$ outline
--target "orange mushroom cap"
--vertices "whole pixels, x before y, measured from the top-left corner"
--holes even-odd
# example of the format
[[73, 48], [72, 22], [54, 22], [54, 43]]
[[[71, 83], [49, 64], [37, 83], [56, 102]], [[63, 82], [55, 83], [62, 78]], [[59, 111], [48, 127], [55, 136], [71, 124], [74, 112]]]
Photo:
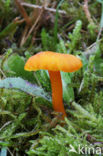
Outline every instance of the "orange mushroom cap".
[[53, 52], [49, 51], [44, 51], [46, 52], [40, 52], [33, 56], [29, 58], [25, 65], [24, 69], [30, 71], [34, 71], [42, 69], [46, 70], [55, 71], [73, 72], [76, 71], [82, 67], [82, 63], [81, 60], [73, 55], [60, 53]]

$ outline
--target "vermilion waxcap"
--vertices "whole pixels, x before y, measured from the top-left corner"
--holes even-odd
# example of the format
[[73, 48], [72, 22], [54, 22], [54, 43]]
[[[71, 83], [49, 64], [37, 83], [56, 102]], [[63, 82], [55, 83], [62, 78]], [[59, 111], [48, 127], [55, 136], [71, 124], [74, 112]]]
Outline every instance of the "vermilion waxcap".
[[53, 107], [56, 112], [58, 112], [62, 113], [62, 115], [61, 119], [65, 119], [63, 118], [67, 116], [67, 115], [64, 108], [63, 101], [63, 96], [62, 83], [61, 78], [60, 71], [69, 72], [73, 72], [81, 68], [82, 67], [82, 63], [80, 59], [74, 56], [69, 54], [65, 54], [48, 51], [44, 51], [46, 52], [41, 52], [29, 58], [26, 63], [24, 68], [26, 69], [24, 70], [33, 71], [39, 70], [41, 69], [48, 70], [50, 78], [52, 91], [52, 99]]
[[29, 58], [25, 65], [25, 70], [32, 71], [34, 71], [42, 69], [52, 71], [60, 71], [69, 72], [73, 72], [81, 68], [82, 67], [82, 63], [81, 60], [73, 55], [60, 53], [53, 52], [49, 51], [44, 51], [46, 52], [40, 52], [33, 56]]

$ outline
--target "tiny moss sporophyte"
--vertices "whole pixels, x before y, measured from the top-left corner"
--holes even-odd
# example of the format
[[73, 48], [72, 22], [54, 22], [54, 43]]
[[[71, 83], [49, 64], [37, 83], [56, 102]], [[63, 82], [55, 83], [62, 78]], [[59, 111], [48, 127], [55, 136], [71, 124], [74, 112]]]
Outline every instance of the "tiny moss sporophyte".
[[43, 69], [44, 70], [48, 70], [50, 78], [52, 91], [52, 99], [53, 107], [54, 111], [63, 113], [62, 114], [62, 119], [67, 116], [67, 115], [64, 108], [63, 101], [63, 96], [62, 83], [61, 78], [60, 71], [67, 72], [73, 72], [78, 70], [82, 67], [82, 63], [80, 59], [73, 55], [69, 54], [58, 53], [49, 51], [43, 51], [45, 52], [40, 52], [34, 55], [28, 59], [25, 65], [24, 69], [28, 71], [35, 71]]

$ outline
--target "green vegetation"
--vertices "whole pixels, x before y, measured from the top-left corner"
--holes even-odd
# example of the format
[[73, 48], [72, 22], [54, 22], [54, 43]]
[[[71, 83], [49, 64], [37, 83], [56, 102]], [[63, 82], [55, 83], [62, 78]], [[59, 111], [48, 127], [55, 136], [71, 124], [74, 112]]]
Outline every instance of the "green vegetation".
[[[1, 0], [0, 3], [0, 75], [0, 149], [0, 156], [15, 155], [22, 156], [20, 155], [39, 156], [77, 156], [82, 155], [89, 156], [90, 154], [94, 156], [98, 155], [102, 156], [101, 151], [95, 151], [95, 155], [93, 151], [86, 153], [85, 149], [93, 148], [96, 150], [97, 147], [103, 151], [103, 43], [103, 36], [102, 32], [103, 24], [103, 4], [102, 0], [87, 1], [87, 7], [83, 6], [86, 1], [74, 0], [73, 1], [67, 0], [55, 1], [51, 0], [49, 4], [45, 1], [35, 1], [25, 0], [26, 3], [44, 6], [54, 9], [53, 11], [49, 9], [46, 10], [40, 9], [38, 13], [38, 9], [33, 9], [29, 7], [25, 7], [17, 1], [7, 0]], [[55, 51], [55, 52], [72, 54], [80, 58], [83, 63], [83, 67], [78, 71], [74, 73], [67, 73], [61, 72], [63, 87], [63, 97], [66, 113], [67, 111], [67, 117], [64, 122], [59, 120], [59, 114], [54, 117], [51, 99], [51, 89], [49, 76], [47, 71], [42, 70], [34, 72], [28, 72], [23, 69], [27, 58], [41, 51]], [[84, 148], [80, 154], [78, 148], [79, 145]], [[77, 153], [73, 152], [69, 152], [73, 146]]]

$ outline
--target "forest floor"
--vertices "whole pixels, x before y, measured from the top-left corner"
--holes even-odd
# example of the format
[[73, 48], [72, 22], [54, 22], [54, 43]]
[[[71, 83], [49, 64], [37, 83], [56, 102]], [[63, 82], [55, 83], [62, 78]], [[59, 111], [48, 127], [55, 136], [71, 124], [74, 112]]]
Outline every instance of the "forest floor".
[[[81, 155], [90, 156], [103, 155], [103, 31], [103, 0], [83, 0], [85, 1], [77, 0], [31, 0], [20, 1], [18, 0], [1, 0], [0, 3], [0, 156], [23, 156], [27, 155], [32, 156], [77, 156]], [[63, 101], [67, 117], [62, 121], [60, 117], [60, 113], [53, 112], [50, 79], [47, 70], [41, 70], [34, 72], [29, 72], [24, 70], [24, 66], [29, 57], [41, 51], [50, 51], [67, 54], [71, 54], [81, 59], [83, 65], [81, 69], [72, 73], [61, 72], [63, 88]]]

